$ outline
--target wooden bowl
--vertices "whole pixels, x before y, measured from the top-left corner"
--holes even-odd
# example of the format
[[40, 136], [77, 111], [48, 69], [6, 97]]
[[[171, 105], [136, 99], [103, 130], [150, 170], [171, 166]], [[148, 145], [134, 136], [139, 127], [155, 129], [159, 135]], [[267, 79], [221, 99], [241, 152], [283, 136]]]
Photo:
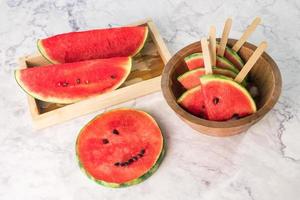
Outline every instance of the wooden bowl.
[[[194, 129], [204, 134], [221, 137], [234, 135], [246, 131], [252, 125], [259, 121], [266, 114], [270, 111], [277, 101], [281, 92], [282, 81], [280, 72], [277, 65], [271, 57], [266, 53], [263, 54], [252, 69], [249, 74], [250, 79], [256, 84], [259, 90], [260, 96], [256, 102], [258, 111], [251, 115], [235, 120], [231, 120], [219, 122], [206, 120], [195, 116], [189, 113], [176, 103], [179, 97], [185, 90], [177, 80], [177, 77], [188, 70], [184, 60], [185, 57], [196, 52], [201, 52], [201, 47], [200, 42], [195, 42], [178, 51], [169, 61], [165, 67], [164, 72], [163, 70], [161, 85], [163, 94], [168, 104], [178, 116]], [[244, 61], [247, 61], [257, 47], [254, 45], [249, 43], [245, 43], [238, 53]], [[232, 47], [236, 40], [232, 39], [229, 39], [228, 46]]]

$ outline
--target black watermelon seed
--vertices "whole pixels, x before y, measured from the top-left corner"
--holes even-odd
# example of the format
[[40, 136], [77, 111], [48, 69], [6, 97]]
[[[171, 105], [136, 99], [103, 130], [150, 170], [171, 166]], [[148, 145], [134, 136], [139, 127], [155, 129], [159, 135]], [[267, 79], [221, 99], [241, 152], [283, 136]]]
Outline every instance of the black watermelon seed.
[[124, 162], [124, 166], [128, 166], [130, 164], [128, 162]]
[[125, 162], [123, 162], [119, 164], [121, 165], [119, 166], [123, 166], [121, 167], [125, 166]]
[[146, 153], [145, 152], [145, 149], [143, 149], [139, 152], [142, 154]]
[[131, 158], [131, 160], [130, 158], [127, 162], [130, 164], [135, 161]]
[[68, 85], [68, 83], [67, 82], [63, 82], [62, 85], [63, 87], [67, 87]]
[[109, 143], [109, 140], [107, 139], [102, 139], [103, 144], [105, 144]]
[[109, 76], [112, 78], [110, 79], [115, 79], [117, 77], [114, 75]]
[[143, 154], [139, 153], [138, 155], [139, 157], [143, 157]]
[[87, 80], [84, 82], [87, 84], [90, 82]]
[[113, 129], [112, 133], [118, 135], [119, 135], [119, 131], [115, 129]]
[[77, 80], [76, 78], [76, 83], [79, 84], [80, 84], [81, 80], [78, 78]]
[[139, 160], [138, 159], [138, 158], [139, 157], [135, 156], [131, 158], [135, 161]]
[[215, 105], [219, 103], [219, 98], [218, 97], [214, 97], [213, 100], [213, 102]]
[[120, 166], [120, 164], [121, 163], [117, 162], [113, 164], [116, 166]]
[[232, 119], [236, 120], [241, 118], [239, 116], [236, 112], [234, 115], [233, 113]]

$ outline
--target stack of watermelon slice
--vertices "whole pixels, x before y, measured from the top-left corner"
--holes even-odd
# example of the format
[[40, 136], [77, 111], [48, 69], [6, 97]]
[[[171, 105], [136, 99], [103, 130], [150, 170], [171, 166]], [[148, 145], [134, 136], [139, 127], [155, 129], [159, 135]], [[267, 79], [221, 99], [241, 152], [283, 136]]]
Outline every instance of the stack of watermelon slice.
[[126, 79], [131, 71], [132, 61], [131, 57], [136, 55], [143, 47], [147, 38], [148, 30], [148, 26], [137, 26], [135, 27], [127, 27], [103, 29], [67, 33], [54, 36], [44, 39], [38, 40], [38, 48], [40, 52], [53, 65], [42, 66], [18, 70], [15, 71], [15, 78], [24, 91], [35, 98], [48, 102], [68, 104], [93, 96], [105, 93], [113, 90], [119, 87]]
[[186, 57], [185, 60], [186, 65], [189, 70], [177, 78], [177, 79], [186, 90], [178, 99], [178, 103], [185, 109], [192, 114], [202, 118], [217, 121], [221, 121], [243, 117], [253, 113], [256, 111], [256, 106], [254, 100], [245, 88], [248, 82], [244, 81], [240, 84], [233, 81], [243, 66], [244, 62], [239, 55], [230, 48], [226, 46], [224, 57], [216, 56], [216, 65], [213, 69], [213, 75], [205, 75], [204, 61], [202, 53], [195, 53]]

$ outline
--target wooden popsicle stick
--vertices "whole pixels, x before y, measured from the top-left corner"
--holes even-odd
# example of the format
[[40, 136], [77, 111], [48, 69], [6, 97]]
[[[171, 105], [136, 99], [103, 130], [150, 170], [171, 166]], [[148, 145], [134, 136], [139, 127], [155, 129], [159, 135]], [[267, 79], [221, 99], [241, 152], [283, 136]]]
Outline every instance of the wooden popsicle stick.
[[232, 24], [232, 19], [230, 18], [228, 18], [225, 23], [223, 30], [221, 41], [219, 46], [217, 54], [222, 57], [224, 56], [225, 49], [228, 39], [228, 38]]
[[205, 68], [205, 73], [208, 74], [212, 74], [212, 68], [210, 54], [207, 40], [206, 38], [202, 38], [201, 41], [201, 45], [204, 62]]
[[209, 37], [209, 47], [211, 59], [211, 64], [214, 66], [216, 66], [216, 30], [215, 26], [211, 26], [210, 28]]
[[251, 69], [255, 64], [259, 58], [263, 53], [267, 47], [267, 42], [263, 41], [265, 42], [260, 43], [260, 44], [251, 56], [240, 72], [238, 74], [234, 80], [239, 83], [241, 83], [244, 79]]
[[241, 37], [235, 44], [232, 49], [237, 52], [239, 51], [239, 50], [242, 46], [247, 40], [254, 31], [261, 21], [261, 18], [260, 17], [256, 17], [253, 21], [247, 28], [246, 30]]

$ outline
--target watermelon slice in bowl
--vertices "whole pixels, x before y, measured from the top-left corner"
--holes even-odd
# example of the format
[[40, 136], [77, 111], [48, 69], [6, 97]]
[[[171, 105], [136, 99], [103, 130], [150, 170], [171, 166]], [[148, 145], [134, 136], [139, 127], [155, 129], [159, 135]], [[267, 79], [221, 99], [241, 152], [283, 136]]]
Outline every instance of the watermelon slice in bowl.
[[102, 185], [115, 188], [131, 186], [140, 183], [152, 175], [158, 168], [165, 154], [165, 141], [160, 129], [155, 121], [150, 115], [143, 111], [126, 108], [114, 110], [101, 114], [88, 123], [80, 132], [77, 138], [76, 147], [76, 153], [80, 167], [89, 178]]
[[[194, 53], [184, 58], [186, 64], [189, 70], [191, 70], [199, 68], [204, 68], [204, 64], [203, 55], [202, 53]], [[224, 57], [217, 56], [216, 59], [216, 66], [223, 69], [227, 69], [232, 71], [236, 73], [238, 73], [239, 72], [238, 68], [237, 68], [228, 60]]]
[[247, 90], [243, 86], [236, 82], [232, 79], [222, 75], [204, 75], [199, 78], [201, 83], [202, 93], [208, 120], [221, 121], [225, 121], [234, 118], [236, 119], [250, 115], [257, 111], [256, 104]]
[[102, 29], [90, 30], [89, 31], [73, 32], [56, 35], [48, 38], [38, 40], [37, 46], [41, 54], [49, 61], [54, 64], [75, 62], [94, 59], [99, 59], [115, 57], [127, 57], [136, 55], [143, 47], [148, 35], [148, 26], [136, 26], [134, 27], [126, 27]]
[[180, 96], [177, 101], [179, 105], [180, 105], [190, 113], [194, 115], [205, 119], [206, 117], [207, 119], [207, 111], [206, 111], [204, 98], [201, 89], [201, 85], [199, 85], [197, 86], [189, 89]]
[[23, 90], [30, 95], [37, 99], [47, 102], [66, 104], [72, 103], [97, 95], [111, 91], [117, 88], [125, 81], [129, 74], [131, 69], [132, 63], [131, 57], [115, 57], [117, 58], [100, 59], [70, 63], [51, 65], [15, 70], [15, 79]]
[[[199, 68], [189, 71], [186, 72], [178, 77], [177, 80], [182, 84], [185, 89], [189, 89], [194, 87], [198, 85], [200, 85], [200, 77], [204, 75], [205, 75], [205, 69], [203, 68]], [[231, 78], [235, 78], [237, 74], [234, 72], [230, 70], [220, 68], [216, 67], [213, 67], [213, 74], [219, 74], [227, 76]]]

